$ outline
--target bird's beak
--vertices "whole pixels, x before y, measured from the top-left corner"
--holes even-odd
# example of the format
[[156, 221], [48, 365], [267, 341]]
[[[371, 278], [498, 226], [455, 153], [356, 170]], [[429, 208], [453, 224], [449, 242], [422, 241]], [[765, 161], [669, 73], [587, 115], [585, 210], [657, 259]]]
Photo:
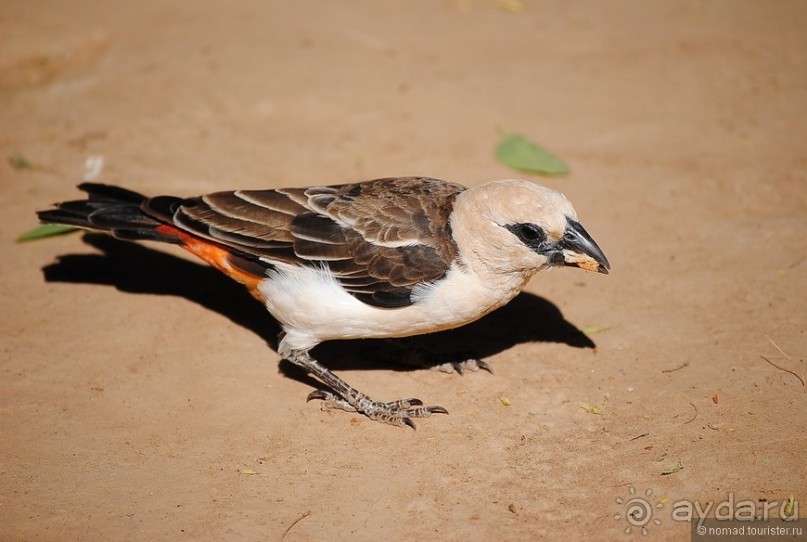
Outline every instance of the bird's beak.
[[564, 265], [571, 266], [576, 266], [589, 271], [608, 274], [610, 265], [605, 255], [581, 224], [569, 218], [563, 237], [556, 246], [562, 251]]

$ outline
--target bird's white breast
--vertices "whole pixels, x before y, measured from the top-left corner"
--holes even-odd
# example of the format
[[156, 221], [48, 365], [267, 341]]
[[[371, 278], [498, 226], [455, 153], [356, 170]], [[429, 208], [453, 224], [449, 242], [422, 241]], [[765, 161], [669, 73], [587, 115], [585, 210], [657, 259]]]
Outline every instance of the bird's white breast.
[[286, 356], [289, 350], [308, 349], [323, 341], [337, 339], [398, 337], [427, 333], [460, 326], [475, 320], [507, 302], [521, 290], [528, 277], [514, 277], [505, 283], [484, 281], [466, 267], [452, 266], [445, 278], [432, 284], [416, 287], [412, 294], [413, 304], [402, 308], [380, 308], [363, 303], [343, 289], [327, 269], [292, 266], [282, 266], [268, 274], [259, 287], [269, 311], [283, 326], [286, 335], [279, 354]]

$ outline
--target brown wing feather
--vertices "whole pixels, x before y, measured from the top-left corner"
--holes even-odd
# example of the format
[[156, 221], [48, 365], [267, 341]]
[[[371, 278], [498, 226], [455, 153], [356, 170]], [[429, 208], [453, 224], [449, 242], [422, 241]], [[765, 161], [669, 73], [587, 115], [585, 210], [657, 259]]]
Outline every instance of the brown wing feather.
[[296, 214], [307, 211], [304, 207], [290, 200], [287, 196], [276, 191], [245, 191], [219, 192], [184, 200], [178, 207], [173, 216], [173, 221], [176, 226], [199, 236], [255, 257], [264, 256], [274, 261], [294, 263], [298, 260], [293, 250], [294, 240], [290, 232], [290, 225]]
[[221, 192], [183, 201], [174, 214], [175, 225], [195, 234], [253, 257], [269, 269], [278, 263], [327, 266], [347, 290], [362, 301], [378, 306], [397, 307], [411, 304], [410, 293], [416, 285], [436, 281], [444, 276], [458, 252], [451, 236], [448, 221], [454, 198], [466, 187], [433, 179], [408, 177], [382, 179], [346, 185], [292, 189]]
[[448, 218], [452, 208], [451, 204], [458, 193], [465, 190], [464, 186], [434, 179], [405, 177], [401, 178], [389, 178], [337, 187], [337, 191], [329, 197], [313, 201], [320, 204], [316, 210], [354, 228], [368, 241], [380, 244], [423, 244], [438, 249], [453, 250], [453, 246], [444, 242], [450, 235], [448, 228]]

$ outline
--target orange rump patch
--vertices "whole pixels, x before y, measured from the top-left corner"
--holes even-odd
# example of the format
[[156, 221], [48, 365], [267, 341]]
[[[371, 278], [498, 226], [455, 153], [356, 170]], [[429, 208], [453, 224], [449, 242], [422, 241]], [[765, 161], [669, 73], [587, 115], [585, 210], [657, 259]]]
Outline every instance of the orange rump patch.
[[167, 225], [161, 225], [156, 230], [161, 234], [179, 239], [183, 248], [206, 262], [234, 280], [244, 285], [255, 298], [263, 300], [258, 290], [258, 285], [264, 277], [247, 271], [234, 264], [234, 254], [224, 247], [195, 236], [186, 233], [173, 226]]

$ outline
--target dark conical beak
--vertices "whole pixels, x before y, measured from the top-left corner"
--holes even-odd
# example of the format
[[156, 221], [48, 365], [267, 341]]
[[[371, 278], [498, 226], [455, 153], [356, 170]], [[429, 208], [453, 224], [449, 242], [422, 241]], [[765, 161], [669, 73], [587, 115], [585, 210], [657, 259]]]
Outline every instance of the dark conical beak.
[[576, 221], [569, 219], [563, 237], [556, 246], [562, 251], [564, 265], [571, 266], [576, 266], [589, 271], [608, 274], [610, 265], [605, 255], [596, 243], [586, 231], [581, 224]]

